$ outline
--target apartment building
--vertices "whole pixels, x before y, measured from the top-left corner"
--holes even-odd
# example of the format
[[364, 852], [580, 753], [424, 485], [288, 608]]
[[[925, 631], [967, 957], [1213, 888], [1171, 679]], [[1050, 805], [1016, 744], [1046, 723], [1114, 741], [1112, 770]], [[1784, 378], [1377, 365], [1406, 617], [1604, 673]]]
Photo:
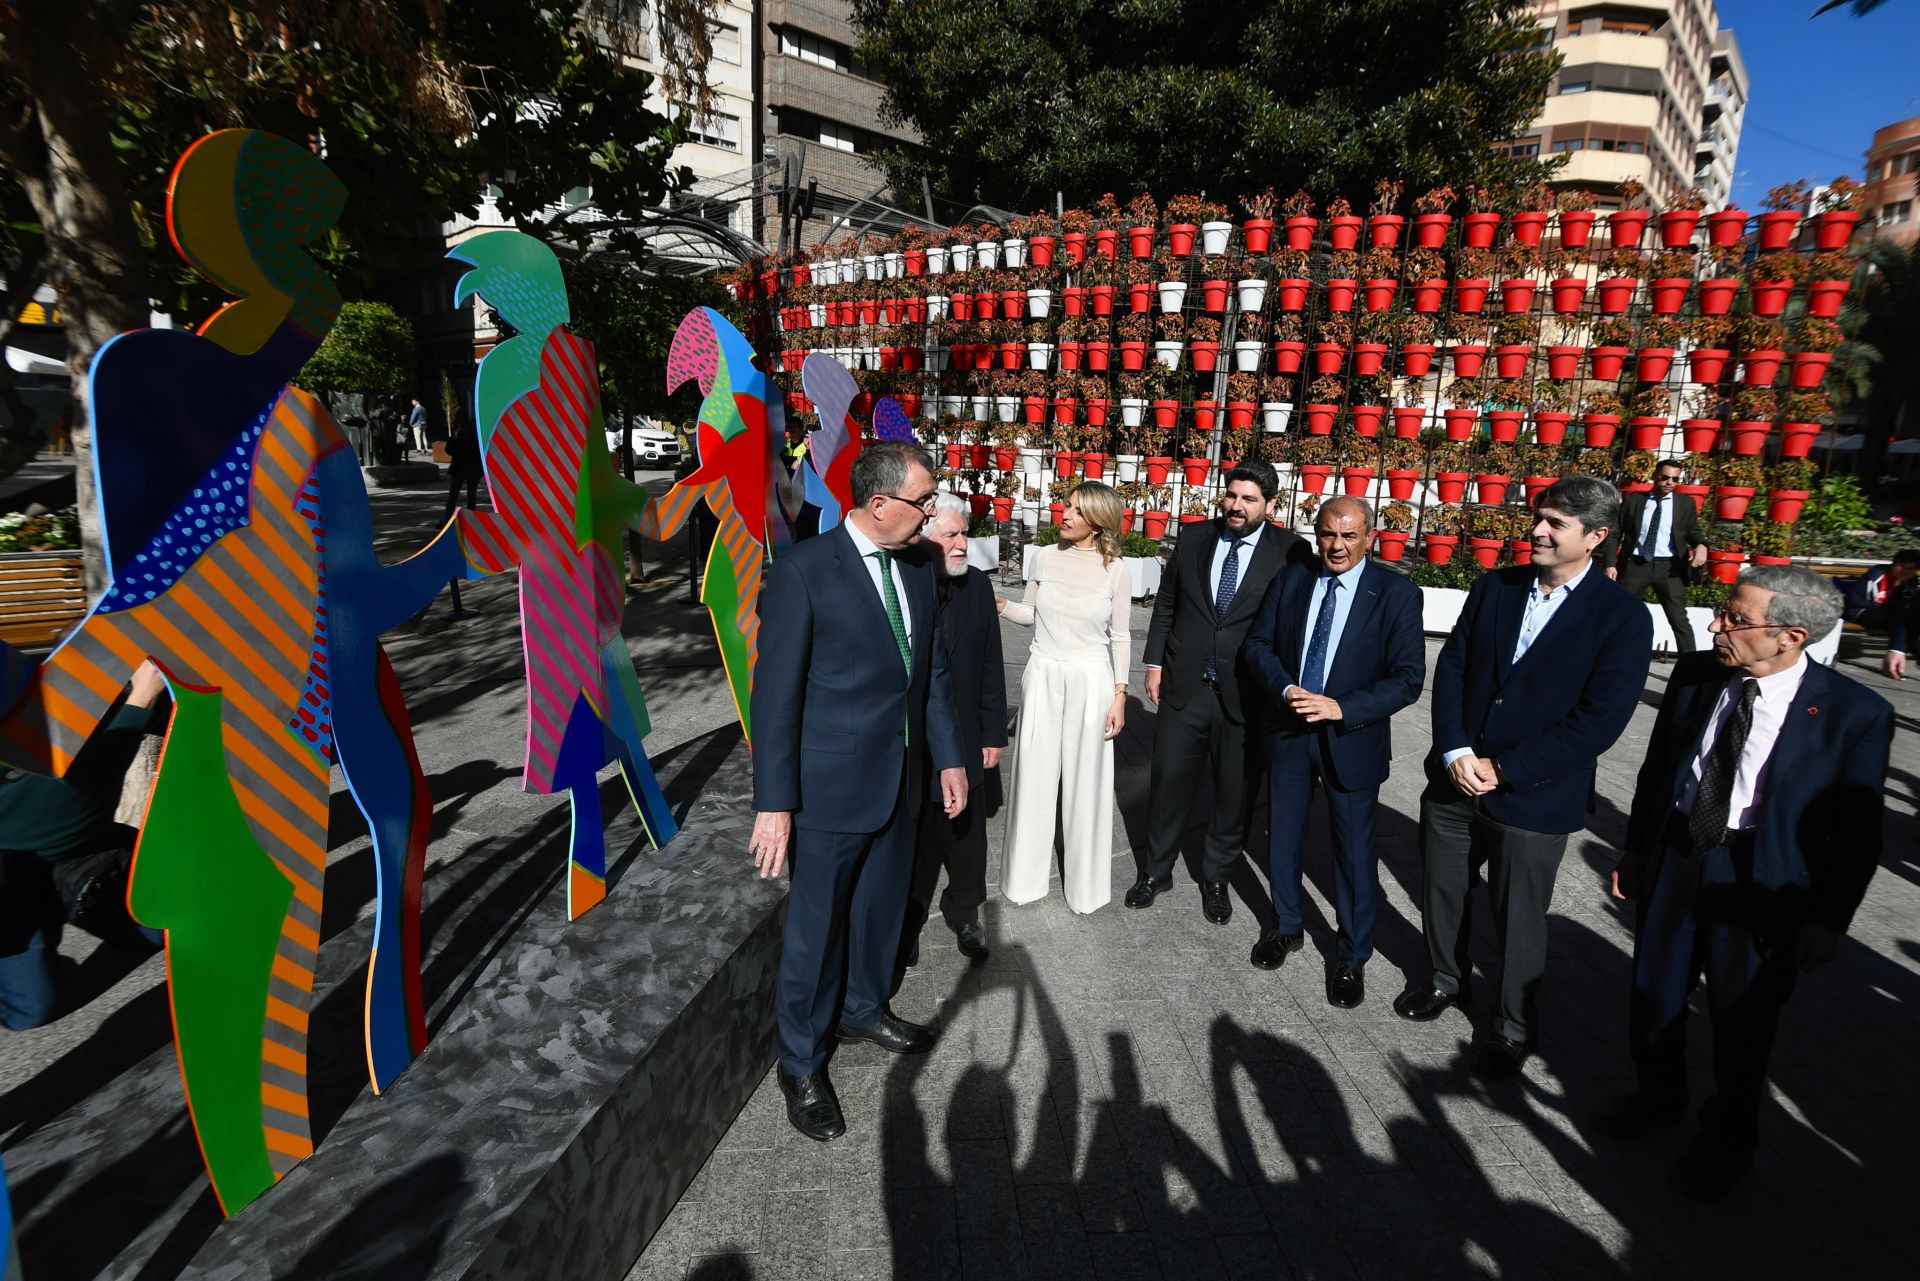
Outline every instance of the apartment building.
[[1873, 225], [1875, 237], [1909, 247], [1920, 237], [1920, 116], [1877, 129], [1866, 155], [1862, 226]]
[[[1721, 33], [1713, 0], [1538, 0], [1542, 39], [1563, 54], [1564, 63], [1550, 87], [1543, 111], [1527, 135], [1503, 145], [1514, 155], [1566, 158], [1554, 181], [1557, 187], [1593, 191], [1602, 207], [1617, 206], [1620, 185], [1637, 179], [1657, 204], [1698, 185], [1709, 192], [1709, 207], [1723, 206], [1730, 191], [1738, 140], [1737, 117], [1744, 114], [1747, 77], [1731, 32]], [[1703, 154], [1702, 144], [1712, 125], [1730, 122], [1735, 127], [1714, 133]]]

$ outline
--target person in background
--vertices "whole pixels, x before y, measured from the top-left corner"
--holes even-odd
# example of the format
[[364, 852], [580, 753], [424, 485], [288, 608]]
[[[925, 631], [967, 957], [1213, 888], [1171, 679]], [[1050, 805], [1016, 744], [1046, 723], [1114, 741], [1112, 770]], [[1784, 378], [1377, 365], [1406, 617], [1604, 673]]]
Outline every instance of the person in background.
[[428, 417], [426, 409], [420, 400], [416, 397], [411, 400], [408, 423], [413, 449], [424, 455], [430, 455], [430, 446], [428, 438]]
[[1651, 587], [1674, 634], [1677, 650], [1684, 655], [1699, 649], [1687, 613], [1687, 589], [1691, 571], [1705, 564], [1708, 548], [1699, 527], [1697, 502], [1690, 496], [1675, 492], [1686, 469], [1682, 462], [1668, 458], [1656, 464], [1652, 493], [1630, 495], [1623, 500], [1620, 531], [1611, 531], [1599, 557], [1600, 565], [1636, 599], [1642, 599], [1647, 588]]
[[989, 956], [978, 910], [986, 898], [987, 824], [990, 814], [982, 803], [986, 772], [997, 769], [1007, 741], [1007, 708], [1001, 637], [992, 585], [982, 571], [967, 564], [968, 505], [956, 495], [942, 492], [921, 537], [936, 566], [941, 640], [945, 648], [969, 783], [970, 804], [956, 816], [948, 816], [937, 803], [923, 804], [894, 990], [906, 968], [918, 964], [920, 933], [927, 920], [943, 865], [949, 882], [940, 897], [940, 910], [962, 954], [977, 963]]
[[1898, 551], [1890, 563], [1874, 567], [1852, 582], [1845, 591], [1843, 618], [1870, 631], [1882, 631], [1888, 633], [1888, 647], [1881, 670], [1892, 679], [1903, 679], [1914, 631], [1920, 627], [1920, 548]]
[[1120, 555], [1123, 507], [1114, 489], [1088, 480], [1067, 495], [1057, 543], [1036, 551], [1022, 602], [995, 601], [1006, 618], [1036, 631], [1023, 677], [1002, 881], [1003, 894], [1014, 904], [1033, 902], [1047, 895], [1057, 829], [1064, 845], [1063, 890], [1070, 910], [1090, 914], [1110, 900], [1114, 795], [1113, 741], [1124, 726], [1130, 651], [1130, 575]]
[[464, 487], [466, 510], [479, 510], [481, 485], [484, 474], [484, 465], [479, 444], [467, 418], [463, 414], [456, 422], [447, 444], [449, 485], [446, 514], [450, 515], [460, 504], [460, 495]]
[[1713, 1037], [1714, 1098], [1700, 1111], [1702, 1130], [1668, 1171], [1673, 1187], [1693, 1199], [1715, 1199], [1731, 1191], [1751, 1167], [1768, 1061], [1780, 1014], [1797, 977], [1832, 960], [1882, 856], [1885, 788], [1894, 722], [1891, 704], [1835, 670], [1809, 662], [1804, 650], [1840, 623], [1841, 595], [1826, 579], [1803, 567], [1765, 566], [1746, 569], [1711, 624], [1712, 651], [1680, 660], [1671, 674], [1642, 765], [1613, 894], [1637, 900], [1629, 1037], [1639, 1088], [1600, 1105], [1594, 1126], [1619, 1138], [1678, 1121], [1689, 1100], [1685, 1031], [1690, 996], [1704, 971]]
[[160, 932], [136, 926], [126, 910], [126, 887], [137, 832], [114, 821], [126, 777], [147, 733], [164, 725], [165, 679], [150, 661], [136, 668], [121, 704], [95, 732], [59, 779], [0, 767], [0, 1026], [17, 1031], [42, 1026], [53, 1018], [58, 1005], [56, 962], [63, 929], [70, 924], [125, 952], [147, 952], [161, 943]]

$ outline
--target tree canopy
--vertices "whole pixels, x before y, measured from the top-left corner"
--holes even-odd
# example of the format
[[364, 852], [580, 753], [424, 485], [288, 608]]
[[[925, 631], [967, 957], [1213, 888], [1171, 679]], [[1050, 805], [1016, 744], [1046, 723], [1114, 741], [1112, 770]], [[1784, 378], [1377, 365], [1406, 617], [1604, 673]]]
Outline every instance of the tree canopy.
[[294, 380], [297, 385], [312, 392], [396, 396], [405, 392], [414, 379], [415, 338], [412, 324], [385, 304], [373, 302], [345, 302], [331, 331]]
[[1207, 192], [1217, 198], [1274, 186], [1364, 202], [1379, 177], [1399, 179], [1412, 190], [1444, 183], [1537, 183], [1550, 166], [1495, 153], [1489, 144], [1525, 134], [1541, 108], [1559, 56], [1541, 41], [1531, 0], [966, 0], [931, 0], [915, 4], [854, 0], [859, 55], [885, 90], [884, 112], [919, 131], [923, 145], [892, 147], [879, 155], [896, 187], [916, 190], [923, 176], [937, 194], [1019, 210], [1049, 204], [1056, 190], [1071, 204], [1090, 202], [1104, 192]]

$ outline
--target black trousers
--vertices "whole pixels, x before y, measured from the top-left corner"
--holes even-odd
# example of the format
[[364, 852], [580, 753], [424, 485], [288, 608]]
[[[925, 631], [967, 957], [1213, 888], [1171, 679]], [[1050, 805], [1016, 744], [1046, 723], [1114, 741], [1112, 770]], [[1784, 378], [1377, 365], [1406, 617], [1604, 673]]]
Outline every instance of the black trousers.
[[1630, 556], [1619, 568], [1617, 582], [1638, 600], [1646, 588], [1651, 586], [1674, 633], [1679, 653], [1693, 653], [1698, 647], [1686, 614], [1686, 599], [1689, 567], [1686, 558], [1659, 558], [1649, 561]]
[[1245, 846], [1251, 805], [1261, 770], [1260, 754], [1249, 746], [1247, 724], [1230, 719], [1217, 689], [1204, 685], [1181, 709], [1163, 702], [1157, 712], [1151, 769], [1146, 859], [1140, 864], [1140, 875], [1160, 878], [1171, 875], [1202, 779], [1211, 775], [1214, 804], [1208, 818], [1201, 873], [1202, 881], [1227, 881]]
[[1494, 1011], [1497, 1034], [1529, 1045], [1537, 1034], [1537, 989], [1544, 975], [1547, 945], [1547, 917], [1558, 868], [1565, 851], [1568, 834], [1535, 832], [1502, 823], [1483, 814], [1477, 800], [1429, 785], [1421, 804], [1425, 873], [1423, 925], [1435, 988], [1452, 993], [1463, 991], [1470, 969], [1471, 905], [1469, 891], [1471, 867], [1484, 860], [1490, 901], [1502, 955], [1502, 973]]
[[466, 476], [450, 471], [449, 489], [446, 510], [449, 515], [460, 504], [460, 494], [463, 486], [466, 494], [465, 508], [470, 511], [479, 510], [480, 475]]
[[1685, 1037], [1689, 998], [1702, 972], [1706, 976], [1716, 1094], [1702, 1114], [1705, 1129], [1721, 1142], [1743, 1152], [1754, 1147], [1758, 1112], [1765, 1095], [1766, 1070], [1780, 1015], [1797, 977], [1791, 937], [1766, 942], [1753, 930], [1743, 885], [1751, 876], [1751, 844], [1743, 839], [1696, 856], [1680, 820], [1669, 825], [1674, 838], [1648, 867], [1638, 899], [1630, 1020], [1631, 1049], [1642, 1091], [1679, 1105], [1688, 1101]]
[[929, 916], [942, 867], [947, 871], [948, 882], [940, 897], [940, 910], [950, 929], [979, 923], [979, 908], [986, 898], [987, 821], [977, 800], [985, 788], [973, 788], [968, 805], [957, 818], [949, 818], [936, 802], [924, 801], [918, 824], [918, 838], [904, 924], [900, 936], [893, 991], [897, 991], [907, 957], [912, 951]]

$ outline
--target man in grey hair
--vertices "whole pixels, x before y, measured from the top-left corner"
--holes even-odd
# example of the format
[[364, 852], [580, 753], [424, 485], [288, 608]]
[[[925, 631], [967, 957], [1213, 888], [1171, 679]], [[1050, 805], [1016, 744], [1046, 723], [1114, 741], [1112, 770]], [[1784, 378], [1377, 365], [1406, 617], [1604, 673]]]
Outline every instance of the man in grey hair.
[[1482, 861], [1503, 961], [1492, 1029], [1471, 1060], [1475, 1071], [1492, 1077], [1519, 1073], [1538, 1035], [1537, 995], [1546, 965], [1548, 908], [1569, 835], [1587, 825], [1598, 761], [1627, 727], [1646, 681], [1652, 650], [1652, 621], [1645, 607], [1595, 566], [1594, 555], [1618, 521], [1620, 496], [1609, 482], [1578, 474], [1550, 485], [1536, 500], [1531, 562], [1484, 574], [1475, 582], [1435, 665], [1432, 684], [1432, 741], [1421, 813], [1425, 874], [1423, 916], [1431, 978], [1408, 988], [1394, 1003], [1395, 1014], [1416, 1021], [1430, 1020], [1468, 1000], [1471, 869]]
[[1703, 970], [1713, 1031], [1715, 1095], [1701, 1111], [1702, 1131], [1669, 1170], [1670, 1183], [1685, 1196], [1712, 1200], [1729, 1192], [1750, 1169], [1769, 1054], [1780, 1014], [1798, 974], [1832, 960], [1881, 857], [1885, 781], [1893, 729], [1893, 709], [1884, 699], [1840, 673], [1809, 661], [1805, 651], [1840, 625], [1843, 598], [1825, 578], [1805, 568], [1768, 566], [1747, 569], [1711, 623], [1712, 651], [1681, 658], [1672, 672], [1638, 779], [1623, 854], [1614, 873], [1613, 894], [1638, 900], [1629, 1035], [1639, 1089], [1603, 1103], [1594, 1117], [1596, 1129], [1625, 1138], [1680, 1119], [1689, 1099], [1684, 1034], [1688, 999]]

